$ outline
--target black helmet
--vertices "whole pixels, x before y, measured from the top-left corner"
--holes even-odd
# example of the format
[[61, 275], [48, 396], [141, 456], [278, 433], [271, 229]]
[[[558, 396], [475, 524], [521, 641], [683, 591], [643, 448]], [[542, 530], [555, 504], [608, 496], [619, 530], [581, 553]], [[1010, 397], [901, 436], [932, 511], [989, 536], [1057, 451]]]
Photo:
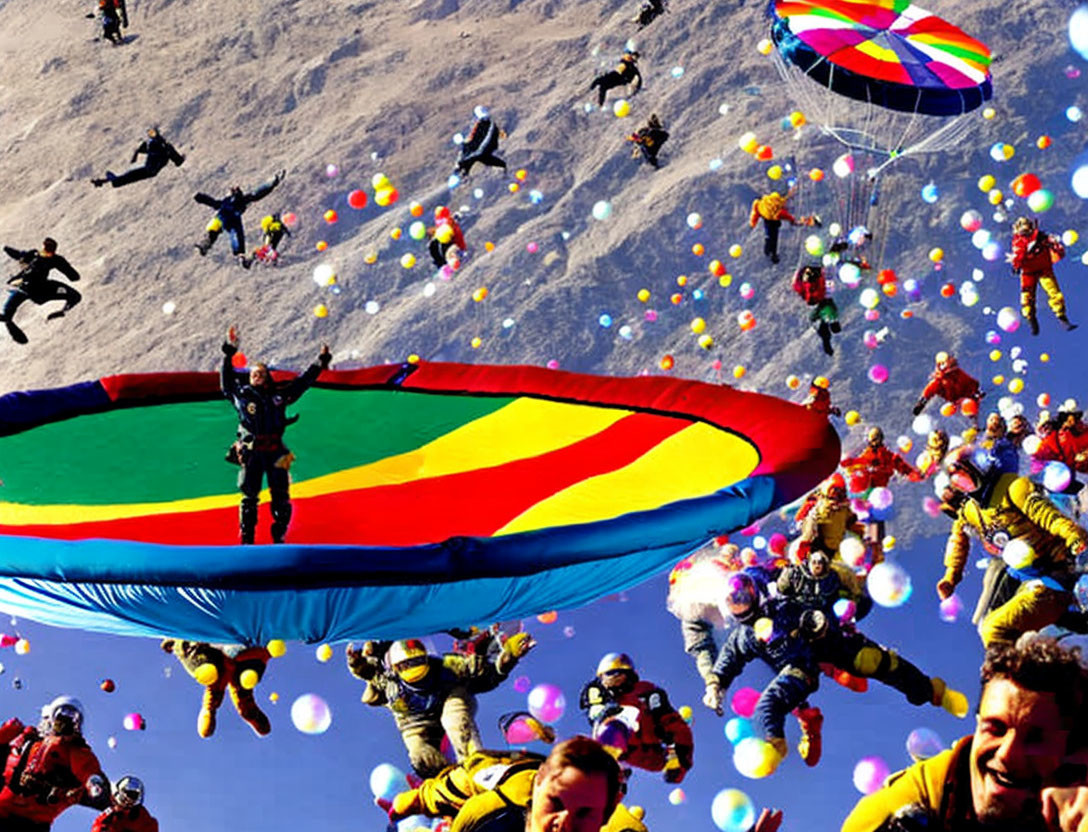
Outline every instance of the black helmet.
[[994, 476], [994, 460], [985, 450], [976, 448], [970, 445], [964, 445], [957, 448], [947, 455], [944, 462], [944, 469], [949, 478], [949, 483], [952, 488], [961, 493], [971, 495], [980, 493]]

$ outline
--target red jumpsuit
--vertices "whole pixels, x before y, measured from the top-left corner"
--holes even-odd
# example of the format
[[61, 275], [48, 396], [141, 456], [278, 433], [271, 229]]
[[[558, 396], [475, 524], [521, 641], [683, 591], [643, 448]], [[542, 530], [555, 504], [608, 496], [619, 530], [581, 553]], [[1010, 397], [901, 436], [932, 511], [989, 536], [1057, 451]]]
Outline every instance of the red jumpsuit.
[[1043, 438], [1034, 457], [1040, 460], [1054, 460], [1062, 462], [1069, 467], [1070, 471], [1088, 472], [1088, 458], [1083, 457], [1078, 462], [1077, 457], [1088, 452], [1088, 427], [1078, 426], [1072, 429], [1062, 428], [1053, 432]]
[[802, 403], [805, 408], [824, 416], [839, 415], [839, 409], [832, 406], [830, 393], [827, 389], [813, 385], [806, 400]]
[[111, 806], [95, 819], [91, 832], [158, 832], [159, 828], [158, 822], [150, 814], [145, 807], [141, 806], [126, 808]]
[[844, 469], [861, 469], [857, 471], [851, 471], [851, 490], [855, 492], [865, 491], [871, 488], [887, 487], [893, 475], [897, 473], [914, 481], [921, 481], [922, 475], [899, 455], [893, 452], [883, 444], [874, 448], [868, 445], [858, 456], [842, 458], [841, 465]]
[[452, 242], [459, 250], [464, 251], [468, 249], [460, 225], [451, 217], [437, 221], [437, 227], [444, 225], [449, 225], [453, 232]]
[[[102, 775], [99, 761], [81, 736], [49, 736], [41, 739], [34, 728], [26, 728], [10, 742], [3, 775], [5, 784], [0, 793], [0, 830], [4, 819], [18, 819], [40, 824], [46, 829], [63, 811], [82, 800], [85, 782], [93, 775]], [[0, 728], [0, 739], [10, 728], [12, 721]]]
[[664, 690], [647, 681], [637, 680], [629, 690], [619, 693], [608, 689], [595, 679], [585, 687], [582, 694], [582, 706], [594, 721], [594, 707], [613, 705], [637, 710], [637, 728], [629, 736], [627, 750], [620, 759], [636, 767], [651, 771], [659, 771], [665, 768], [668, 757], [667, 748], [672, 746], [683, 770], [691, 769], [693, 761], [693, 737], [690, 728], [676, 710], [672, 707]]
[[922, 393], [922, 398], [928, 400], [935, 396], [939, 396], [949, 402], [958, 402], [964, 399], [978, 399], [980, 391], [979, 382], [957, 365], [953, 365], [942, 369], [938, 369], [934, 371]]
[[1064, 255], [1064, 248], [1056, 238], [1051, 238], [1036, 228], [1028, 235], [1015, 234], [1012, 241], [1012, 268], [1020, 273], [1021, 308], [1024, 316], [1030, 321], [1036, 318], [1036, 299], [1037, 287], [1041, 284], [1047, 295], [1048, 303], [1055, 316], [1061, 320], [1066, 318], [1065, 300], [1053, 272], [1053, 263]]

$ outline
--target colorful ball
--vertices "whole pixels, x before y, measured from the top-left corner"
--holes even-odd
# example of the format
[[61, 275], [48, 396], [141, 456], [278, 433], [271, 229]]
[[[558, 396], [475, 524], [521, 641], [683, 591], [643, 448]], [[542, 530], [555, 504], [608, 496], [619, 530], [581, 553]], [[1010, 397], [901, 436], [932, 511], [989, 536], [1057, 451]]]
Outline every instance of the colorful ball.
[[297, 730], [307, 735], [319, 735], [328, 730], [332, 721], [332, 713], [326, 701], [318, 695], [313, 693], [307, 693], [296, 698], [291, 707], [291, 720]]

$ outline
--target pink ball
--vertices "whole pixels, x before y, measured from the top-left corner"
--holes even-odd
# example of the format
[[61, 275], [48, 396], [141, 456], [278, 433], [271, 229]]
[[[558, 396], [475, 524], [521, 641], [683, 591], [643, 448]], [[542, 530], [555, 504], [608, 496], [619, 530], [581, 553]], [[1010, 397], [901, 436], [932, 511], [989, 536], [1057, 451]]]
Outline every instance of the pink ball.
[[863, 794], [871, 794], [879, 789], [891, 771], [886, 763], [881, 757], [871, 756], [863, 758], [856, 764], [853, 774], [853, 782], [856, 788]]
[[716, 359], [712, 364], [712, 369], [719, 372], [722, 368], [722, 362], [720, 359]]
[[880, 312], [876, 309], [868, 309], [864, 314], [865, 320], [870, 322], [874, 322], [880, 319]]
[[143, 717], [138, 713], [128, 713], [123, 719], [123, 727], [128, 731], [146, 730], [146, 723]]
[[652, 323], [656, 321], [658, 316], [657, 312], [651, 309], [645, 311], [644, 316], [645, 320]]
[[785, 554], [788, 543], [788, 538], [780, 532], [776, 532], [771, 535], [768, 541], [768, 549], [774, 554], [780, 556]]
[[559, 369], [559, 361], [555, 359], [550, 359], [546, 364], [546, 368], [554, 370]]
[[534, 242], [529, 242], [526, 246], [527, 252], [533, 254], [537, 253], [539, 248], [538, 243]]
[[934, 518], [939, 517], [941, 513], [940, 504], [935, 498], [926, 496], [923, 500], [923, 509], [927, 515]]
[[949, 623], [953, 623], [957, 621], [958, 617], [962, 611], [963, 605], [958, 595], [954, 594], [941, 601], [939, 607], [939, 613], [942, 621]]
[[523, 693], [527, 693], [531, 687], [531, 682], [529, 677], [525, 675], [521, 675], [516, 677], [513, 683], [513, 687], [516, 692]]
[[879, 364], [875, 364], [869, 368], [868, 374], [870, 381], [876, 384], [883, 384], [889, 379], [889, 370], [885, 365]]
[[863, 344], [870, 349], [875, 349], [880, 345], [875, 332], [868, 330], [863, 334]]
[[565, 710], [566, 704], [565, 698], [560, 688], [554, 684], [545, 683], [536, 685], [528, 694], [528, 709], [531, 714], [542, 722], [550, 724], [555, 722], [561, 718]]
[[745, 687], [737, 690], [731, 698], [730, 705], [736, 715], [746, 718], [752, 718], [760, 693], [751, 687]]

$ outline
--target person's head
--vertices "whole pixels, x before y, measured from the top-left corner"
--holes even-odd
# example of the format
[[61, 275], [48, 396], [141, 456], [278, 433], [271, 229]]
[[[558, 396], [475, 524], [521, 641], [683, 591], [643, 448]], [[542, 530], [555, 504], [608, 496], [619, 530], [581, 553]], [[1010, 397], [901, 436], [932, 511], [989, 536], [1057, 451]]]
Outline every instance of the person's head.
[[1005, 420], [998, 412], [993, 412], [988, 415], [986, 423], [986, 435], [992, 438], [1000, 438], [1004, 437], [1007, 431], [1007, 425]]
[[230, 188], [230, 197], [237, 199], [242, 197], [244, 194], [242, 187], [238, 185], [235, 185]]
[[983, 824], [998, 825], [1016, 820], [1021, 821], [1038, 810], [1040, 791], [1057, 772], [1070, 746], [1071, 731], [1076, 727], [1085, 692], [1086, 672], [1076, 649], [1064, 649], [1057, 641], [1030, 633], [1013, 645], [990, 646], [980, 672], [982, 687], [977, 716], [977, 725], [970, 747], [970, 774], [974, 812]]
[[821, 495], [827, 502], [837, 503], [845, 501], [847, 497], [847, 491], [845, 479], [840, 473], [836, 472], [827, 479], [822, 488]]
[[49, 732], [56, 736], [72, 736], [81, 734], [84, 716], [83, 708], [79, 700], [69, 696], [59, 696], [49, 704]]
[[650, 115], [648, 122], [649, 126], [653, 128], [660, 128], [662, 124], [657, 114], [655, 113]]
[[483, 105], [477, 105], [474, 109], [474, 115], [476, 119], [481, 120], [489, 119], [490, 115], [489, 108]]
[[628, 50], [624, 52], [623, 59], [624, 60], [632, 62], [636, 62], [640, 57], [640, 52], [633, 50]]
[[421, 682], [429, 674], [430, 666], [427, 650], [422, 641], [418, 639], [408, 639], [394, 642], [388, 653], [388, 663], [393, 672], [403, 681], [409, 684], [415, 684]]
[[603, 686], [609, 689], [622, 691], [630, 687], [639, 679], [633, 662], [630, 656], [624, 653], [611, 652], [604, 655], [599, 662], [596, 671], [596, 676]]
[[435, 220], [438, 221], [447, 220], [451, 218], [451, 210], [446, 206], [440, 205], [435, 208]]
[[535, 774], [525, 832], [599, 832], [619, 801], [621, 789], [621, 772], [615, 758], [599, 743], [587, 737], [577, 736], [556, 744]]
[[875, 448], [884, 444], [884, 434], [881, 428], [874, 426], [867, 432], [867, 445], [870, 447]]
[[55, 254], [57, 249], [57, 243], [52, 237], [46, 237], [43, 241], [40, 254], [44, 256], [51, 256]]
[[758, 588], [751, 576], [744, 572], [737, 572], [727, 577], [725, 593], [722, 604], [722, 612], [742, 623], [749, 623], [758, 617], [760, 610], [760, 594]]
[[936, 354], [935, 359], [935, 366], [938, 371], [944, 371], [956, 366], [956, 358], [944, 350]]
[[813, 577], [818, 579], [827, 575], [831, 568], [830, 558], [827, 553], [821, 550], [813, 550], [809, 554], [806, 560], [808, 571]]
[[1012, 417], [1008, 424], [1007, 431], [1008, 435], [1015, 437], [1023, 437], [1031, 433], [1031, 427], [1027, 418], [1021, 414], [1017, 414]]
[[927, 438], [927, 449], [938, 452], [942, 457], [947, 450], [949, 443], [949, 437], [946, 431], [942, 429], [937, 429], [930, 432]]
[[123, 809], [130, 809], [142, 805], [145, 791], [142, 781], [135, 776], [125, 775], [112, 785], [112, 798], [115, 805]]
[[268, 366], [262, 362], [256, 362], [251, 368], [249, 374], [249, 382], [252, 387], [265, 387], [271, 383], [271, 375]]
[[944, 459], [944, 470], [948, 477], [950, 487], [964, 495], [978, 495], [991, 483], [995, 476], [994, 460], [986, 451], [968, 444], [953, 449]]
[[1015, 236], [1030, 236], [1037, 227], [1036, 221], [1022, 216], [1015, 219], [1012, 226]]
[[1078, 425], [1083, 417], [1083, 413], [1075, 399], [1067, 399], [1059, 408], [1057, 414], [1057, 419], [1059, 428], [1070, 429]]
[[147, 137], [153, 139], [159, 137], [160, 133], [157, 125], [153, 125], [147, 128]]

